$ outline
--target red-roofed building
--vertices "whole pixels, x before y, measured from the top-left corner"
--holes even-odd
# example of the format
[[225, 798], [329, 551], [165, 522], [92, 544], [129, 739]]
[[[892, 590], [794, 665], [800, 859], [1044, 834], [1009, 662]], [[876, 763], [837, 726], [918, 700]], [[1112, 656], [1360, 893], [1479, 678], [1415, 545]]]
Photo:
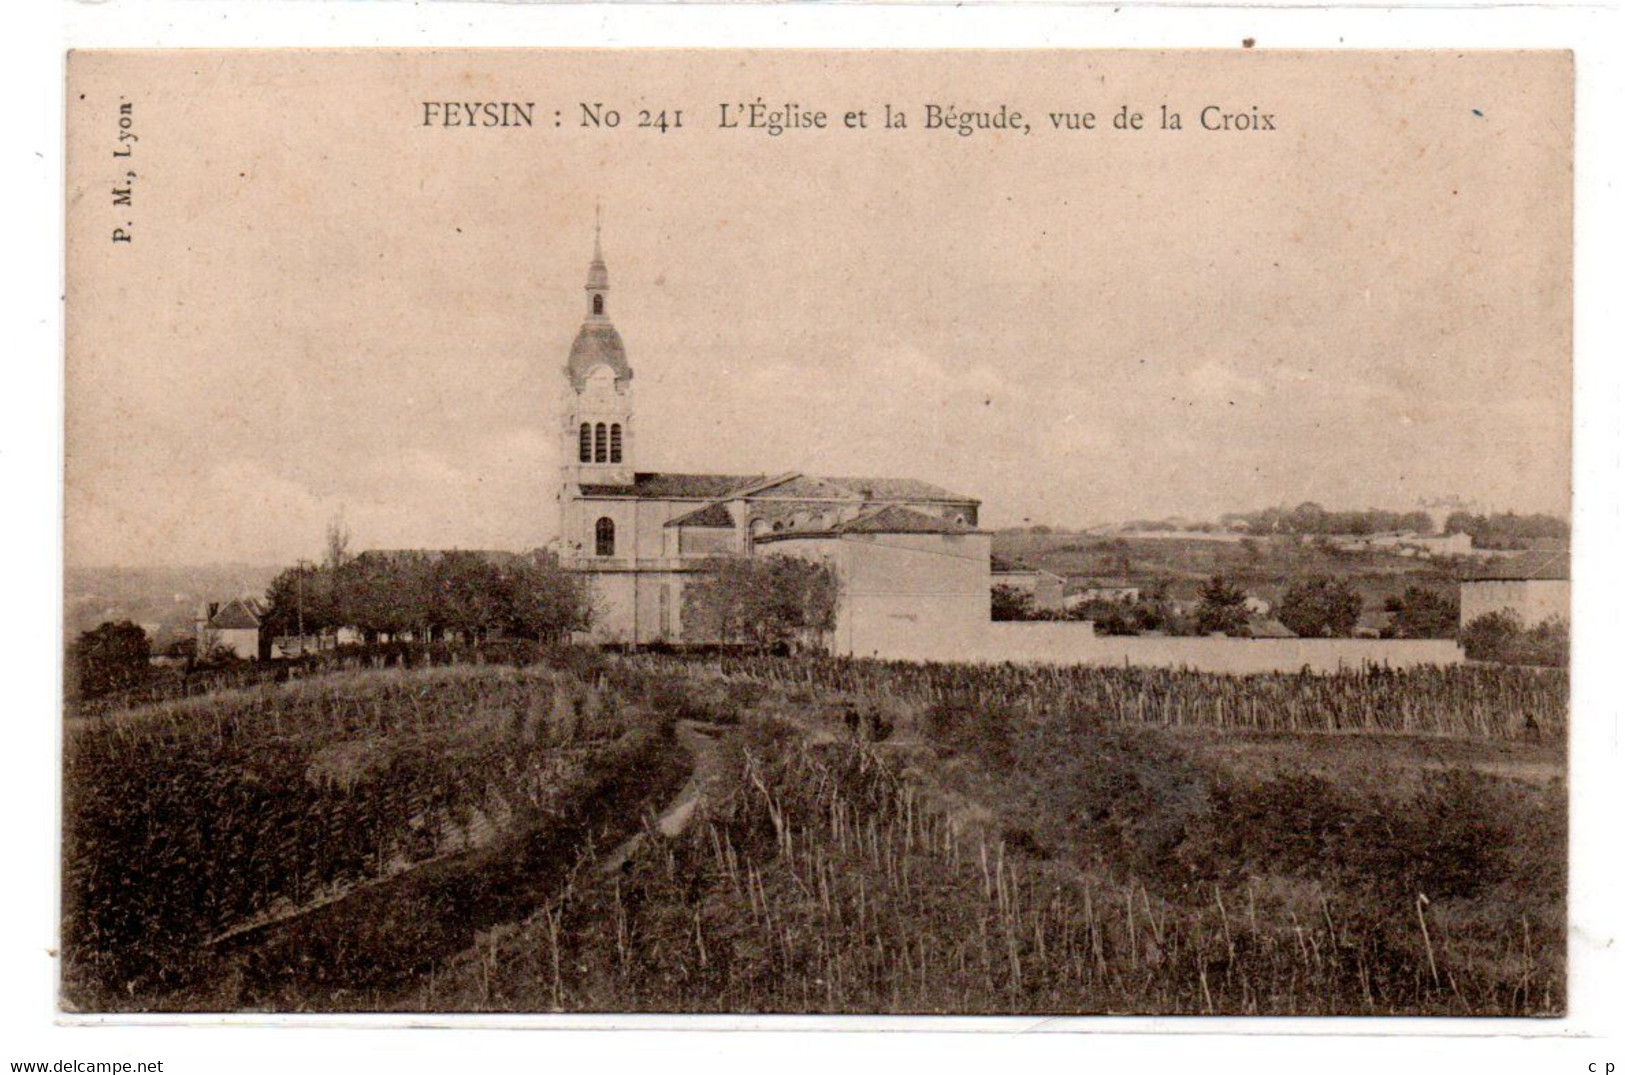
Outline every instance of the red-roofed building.
[[804, 474], [696, 474], [636, 470], [632, 370], [622, 338], [609, 319], [608, 272], [597, 241], [587, 280], [587, 313], [565, 365], [560, 547], [561, 564], [590, 576], [593, 595], [593, 638], [604, 642], [641, 643], [682, 640], [682, 586], [716, 556], [780, 554], [819, 558], [836, 565], [842, 589], [836, 651], [877, 655], [969, 656], [977, 651], [990, 616], [989, 537], [977, 529], [980, 501], [915, 478], [827, 477]]

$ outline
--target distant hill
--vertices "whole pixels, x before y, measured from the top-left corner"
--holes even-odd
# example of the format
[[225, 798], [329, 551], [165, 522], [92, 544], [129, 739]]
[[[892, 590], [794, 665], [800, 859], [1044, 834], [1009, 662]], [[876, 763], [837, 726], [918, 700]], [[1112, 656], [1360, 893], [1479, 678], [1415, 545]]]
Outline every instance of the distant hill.
[[206, 565], [129, 567], [69, 567], [64, 574], [64, 631], [69, 639], [104, 622], [126, 620], [157, 628], [161, 642], [180, 633], [190, 634], [196, 609], [205, 600], [224, 600], [248, 594], [262, 595], [279, 566], [231, 563]]

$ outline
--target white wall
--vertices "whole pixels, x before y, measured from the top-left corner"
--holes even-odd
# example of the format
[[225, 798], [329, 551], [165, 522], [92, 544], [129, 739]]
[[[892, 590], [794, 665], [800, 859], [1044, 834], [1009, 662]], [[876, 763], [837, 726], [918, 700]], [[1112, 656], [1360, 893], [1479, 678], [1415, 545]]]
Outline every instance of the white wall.
[[1525, 626], [1533, 627], [1552, 617], [1570, 618], [1571, 583], [1567, 580], [1469, 580], [1462, 583], [1460, 591], [1461, 626], [1465, 626], [1479, 617], [1506, 609], [1515, 613]]
[[840, 602], [831, 647], [835, 654], [910, 660], [974, 660], [986, 650], [991, 615], [989, 578], [990, 540], [989, 535], [882, 534], [776, 541], [759, 546], [763, 552], [825, 560], [835, 565], [840, 581]]
[[1129, 665], [1151, 667], [1185, 667], [1193, 670], [1241, 674], [1283, 671], [1329, 672], [1373, 665], [1397, 668], [1460, 663], [1465, 658], [1458, 643], [1448, 640], [1299, 639], [1253, 639], [1198, 637], [1096, 636], [1089, 622], [1015, 622], [991, 623], [984, 659], [992, 662]]
[[260, 631], [254, 628], [234, 628], [230, 629], [210, 629], [213, 645], [229, 650], [242, 660], [258, 660], [260, 653]]

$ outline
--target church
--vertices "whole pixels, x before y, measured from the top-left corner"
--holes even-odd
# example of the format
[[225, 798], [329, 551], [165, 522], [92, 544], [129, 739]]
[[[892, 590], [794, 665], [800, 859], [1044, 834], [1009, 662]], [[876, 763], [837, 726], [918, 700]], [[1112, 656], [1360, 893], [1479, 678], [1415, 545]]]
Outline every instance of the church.
[[832, 477], [795, 473], [697, 474], [639, 471], [632, 367], [609, 308], [610, 283], [598, 235], [586, 281], [586, 312], [563, 371], [559, 553], [562, 566], [587, 576], [593, 608], [589, 640], [609, 644], [682, 643], [682, 586], [718, 556], [793, 555], [821, 560], [834, 566], [839, 588], [837, 626], [826, 643], [836, 654], [905, 659], [967, 659], [983, 652], [990, 619], [990, 537], [978, 529], [979, 500], [910, 478]]

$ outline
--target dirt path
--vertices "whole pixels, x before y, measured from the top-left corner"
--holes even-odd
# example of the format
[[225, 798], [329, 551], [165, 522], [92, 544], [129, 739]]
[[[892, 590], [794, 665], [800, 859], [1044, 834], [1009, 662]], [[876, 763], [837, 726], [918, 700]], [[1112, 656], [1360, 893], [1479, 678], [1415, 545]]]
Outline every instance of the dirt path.
[[[713, 791], [719, 775], [721, 738], [728, 730], [726, 726], [684, 719], [676, 725], [676, 738], [692, 759], [692, 772], [684, 786], [653, 822], [653, 828], [666, 838], [676, 837], [686, 831], [710, 787]], [[607, 875], [623, 869], [642, 846], [647, 836], [647, 831], [640, 831], [624, 841], [604, 856], [597, 865], [598, 872]]]

